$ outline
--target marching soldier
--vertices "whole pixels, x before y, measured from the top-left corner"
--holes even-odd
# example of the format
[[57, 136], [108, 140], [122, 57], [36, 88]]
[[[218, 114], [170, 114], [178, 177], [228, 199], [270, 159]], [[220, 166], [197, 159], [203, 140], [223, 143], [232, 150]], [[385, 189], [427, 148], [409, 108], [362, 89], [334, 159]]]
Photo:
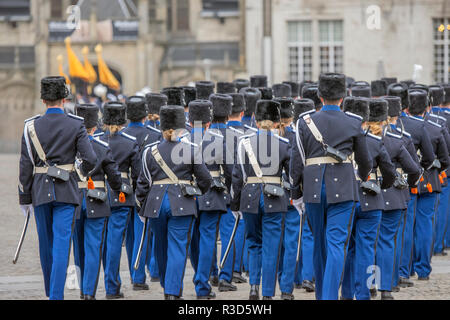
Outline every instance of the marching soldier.
[[208, 100], [210, 96], [210, 95], [214, 93], [215, 84], [213, 82], [209, 81], [198, 81], [195, 83], [196, 93], [197, 91], [196, 98], [196, 99], [203, 100]]
[[262, 291], [263, 299], [270, 299], [274, 296], [282, 237], [282, 226], [284, 222], [284, 214], [287, 210], [287, 197], [282, 185], [281, 177], [283, 168], [289, 174], [289, 157], [290, 149], [288, 140], [274, 135], [272, 131], [280, 123], [280, 106], [278, 102], [265, 100], [259, 100], [256, 105], [255, 118], [258, 132], [241, 137], [237, 152], [239, 159], [233, 170], [231, 198], [232, 197], [230, 208], [236, 216], [242, 212], [245, 220], [246, 238], [248, 242], [249, 254], [250, 291], [249, 300], [259, 299], [259, 287], [262, 274]]
[[259, 99], [266, 100], [272, 100], [273, 98], [273, 92], [272, 88], [268, 87], [258, 87], [257, 89], [259, 90], [261, 94], [261, 98]]
[[[74, 258], [76, 264], [80, 269], [82, 277], [80, 282], [81, 292], [80, 298], [86, 300], [95, 300], [96, 293], [98, 282], [101, 262], [103, 257], [108, 226], [108, 219], [111, 214], [110, 206], [108, 202], [107, 186], [105, 184], [105, 175], [112, 192], [119, 192], [122, 185], [122, 181], [121, 176], [108, 144], [93, 137], [98, 120], [98, 107], [90, 104], [76, 106], [76, 113], [84, 119], [87, 131], [94, 151], [97, 157], [97, 163], [94, 169], [86, 176], [80, 173], [78, 185], [80, 192], [81, 207], [77, 210], [77, 218], [75, 226], [74, 241]], [[110, 294], [107, 290], [106, 299], [114, 298], [115, 294]], [[105, 119], [106, 123], [108, 118], [111, 119], [113, 115], [109, 114]], [[107, 112], [107, 104], [104, 108], [105, 115]]]
[[232, 82], [234, 83], [236, 88], [236, 92], [240, 92], [241, 89], [246, 87], [250, 87], [250, 83], [249, 80], [245, 79], [236, 79]]
[[236, 87], [234, 83], [230, 82], [217, 82], [217, 93], [222, 94], [227, 94], [236, 93]]
[[283, 84], [286, 84], [290, 86], [291, 88], [291, 97], [292, 99], [296, 99], [299, 98], [300, 93], [299, 90], [299, 84], [297, 82], [289, 81], [283, 81]]
[[291, 87], [287, 84], [281, 83], [283, 84], [274, 84], [272, 87], [273, 96], [276, 98], [290, 98], [291, 96]]
[[47, 109], [44, 115], [35, 117], [25, 120], [24, 134], [22, 138], [19, 177], [19, 204], [24, 214], [30, 214], [34, 212], [39, 242], [39, 255], [44, 278], [46, 296], [53, 300], [64, 298], [64, 289], [70, 250], [70, 244], [75, 218], [75, 210], [79, 203], [79, 195], [74, 164], [77, 153], [81, 160], [80, 171], [85, 174], [94, 169], [96, 162], [96, 155], [89, 140], [82, 118], [72, 115], [65, 115], [63, 108], [64, 99], [68, 94], [64, 77], [52, 76], [41, 79], [41, 98]]
[[319, 99], [318, 90], [318, 85], [314, 83], [307, 83], [309, 84], [305, 84], [302, 88], [302, 98], [306, 99], [310, 99], [313, 100], [315, 105], [316, 111], [319, 111], [322, 107], [322, 103], [320, 97]]
[[[146, 122], [145, 120], [145, 125], [159, 130], [159, 111], [162, 106], [167, 105], [167, 96], [157, 93], [147, 93], [145, 97], [146, 102], [148, 109], [148, 114]], [[140, 119], [136, 119], [138, 123]]]
[[195, 87], [187, 86], [182, 86], [181, 88], [183, 89], [184, 97], [184, 103], [186, 122], [187, 124], [189, 121], [189, 109], [188, 107], [190, 102], [195, 100], [197, 99], [196, 95], [197, 95]]
[[245, 87], [247, 88], [241, 88], [240, 93], [244, 94], [246, 108], [244, 112], [244, 116], [242, 117], [241, 121], [244, 126], [253, 127], [254, 127], [254, 114], [256, 107], [257, 101], [261, 99], [261, 92], [256, 88]]
[[[184, 108], [180, 106], [169, 106], [161, 107], [160, 114], [160, 124], [164, 139], [161, 143], [150, 146], [144, 150], [142, 169], [138, 181], [136, 193], [136, 198], [140, 216], [150, 220], [151, 228], [157, 240], [155, 244], [155, 252], [160, 274], [160, 282], [164, 290], [165, 298], [172, 300], [181, 298], [182, 294], [184, 273], [190, 240], [191, 231], [194, 218], [197, 214], [197, 210], [195, 197], [207, 191], [211, 185], [212, 180], [208, 170], [203, 162], [199, 164], [194, 163], [194, 158], [197, 151], [192, 143], [179, 139], [185, 128]], [[181, 158], [176, 160], [172, 156], [174, 149]], [[196, 177], [197, 187], [193, 185], [192, 176]]]
[[[304, 183], [303, 196], [306, 212], [311, 225], [314, 238], [314, 266], [316, 282], [316, 299], [337, 299], [345, 260], [346, 246], [349, 235], [348, 231], [352, 224], [356, 201], [358, 200], [358, 192], [352, 163], [348, 157], [354, 152], [354, 158], [358, 166], [358, 175], [365, 182], [372, 167], [366, 141], [361, 128], [361, 118], [342, 113], [339, 106], [346, 94], [346, 83], [344, 74], [327, 73], [320, 76], [319, 81], [319, 94], [324, 105], [320, 112], [305, 115], [297, 124], [297, 140], [292, 153], [290, 165], [291, 182], [293, 190], [293, 202], [296, 207], [301, 205], [302, 199], [301, 183]], [[341, 188], [347, 181], [346, 188]]]

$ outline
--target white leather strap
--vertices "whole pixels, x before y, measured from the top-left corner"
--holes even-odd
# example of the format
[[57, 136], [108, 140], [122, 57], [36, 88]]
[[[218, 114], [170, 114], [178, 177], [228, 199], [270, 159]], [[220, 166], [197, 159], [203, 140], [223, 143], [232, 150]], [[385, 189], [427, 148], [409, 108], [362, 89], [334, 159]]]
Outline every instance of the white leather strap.
[[258, 163], [255, 155], [251, 146], [251, 143], [249, 139], [247, 138], [246, 138], [243, 140], [243, 144], [248, 157], [251, 165], [256, 175], [256, 177], [260, 179], [261, 183], [263, 183], [262, 179], [263, 174], [261, 169]]
[[152, 154], [158, 164], [165, 173], [173, 183], [177, 184], [179, 180], [178, 178], [168, 166], [163, 159], [158, 150], [157, 145], [156, 145], [151, 148], [151, 150]]
[[42, 161], [46, 162], [46, 156], [44, 151], [41, 145], [37, 136], [34, 124], [34, 120], [31, 120], [28, 124], [28, 132], [32, 142], [39, 157]]
[[303, 117], [303, 118], [306, 124], [310, 130], [314, 137], [319, 143], [324, 144], [323, 138], [320, 132], [315, 124], [309, 114], [308, 114]]

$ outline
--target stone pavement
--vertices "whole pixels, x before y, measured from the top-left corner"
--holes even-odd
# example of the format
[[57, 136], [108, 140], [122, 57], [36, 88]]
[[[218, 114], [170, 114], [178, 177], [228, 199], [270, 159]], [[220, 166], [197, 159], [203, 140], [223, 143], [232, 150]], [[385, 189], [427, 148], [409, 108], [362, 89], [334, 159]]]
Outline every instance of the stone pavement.
[[[19, 260], [16, 265], [11, 264], [23, 226], [24, 218], [19, 208], [17, 197], [18, 165], [19, 155], [0, 154], [0, 186], [2, 186], [0, 197], [0, 214], [2, 218], [0, 226], [0, 299], [46, 299], [44, 291], [43, 282], [39, 261], [37, 235], [34, 217], [30, 222]], [[418, 281], [414, 277], [415, 287], [403, 289], [397, 293], [393, 293], [395, 299], [415, 300], [426, 299], [450, 299], [450, 256], [444, 257], [433, 257], [433, 271], [429, 281]], [[133, 291], [127, 266], [125, 248], [122, 255], [121, 274], [123, 285], [123, 290], [126, 299], [142, 300], [147, 299], [163, 299], [163, 291], [158, 283], [147, 282], [150, 286], [150, 291]], [[249, 284], [238, 284], [238, 291], [221, 293], [217, 292], [217, 288], [213, 288], [217, 295], [217, 299], [244, 300], [248, 299]], [[193, 275], [193, 270], [188, 260], [184, 283], [184, 299], [195, 299], [195, 293], [192, 281]], [[70, 288], [74, 287], [73, 257], [71, 256], [68, 279], [66, 284], [65, 299], [79, 299], [79, 290]], [[304, 300], [314, 300], [314, 293], [307, 293], [302, 289], [294, 289], [295, 299]], [[105, 294], [103, 276], [101, 272], [96, 299], [104, 299]], [[280, 293], [278, 289], [275, 299], [279, 299]]]

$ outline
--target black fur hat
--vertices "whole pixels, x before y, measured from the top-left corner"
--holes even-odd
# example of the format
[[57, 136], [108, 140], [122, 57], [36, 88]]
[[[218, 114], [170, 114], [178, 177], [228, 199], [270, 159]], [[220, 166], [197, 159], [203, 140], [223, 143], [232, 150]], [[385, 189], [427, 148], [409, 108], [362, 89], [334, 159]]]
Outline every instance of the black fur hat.
[[131, 96], [126, 99], [127, 112], [127, 118], [131, 121], [138, 121], [144, 118], [148, 115], [148, 110], [146, 100], [144, 97], [138, 96]]
[[334, 73], [322, 73], [319, 77], [319, 83], [318, 90], [319, 96], [327, 100], [338, 100], [346, 96], [346, 83], [344, 74]]
[[197, 92], [197, 99], [200, 99], [205, 100], [209, 99], [209, 96], [214, 93], [215, 84], [213, 82], [209, 81], [197, 81], [195, 84], [195, 85]]
[[450, 84], [446, 83], [445, 83], [443, 84], [442, 84], [444, 91], [445, 95], [444, 93], [444, 100], [442, 104], [446, 105], [450, 103]]
[[386, 82], [388, 86], [394, 83], [397, 83], [398, 81], [396, 77], [384, 77], [380, 79], [385, 81], [386, 81]]
[[358, 86], [370, 86], [370, 84], [366, 81], [353, 81], [350, 87], [351, 88]]
[[388, 103], [386, 100], [377, 98], [371, 98], [373, 99], [369, 99], [369, 121], [372, 122], [384, 121], [387, 120], [388, 112]]
[[257, 103], [255, 113], [255, 119], [256, 121], [260, 121], [269, 120], [273, 122], [279, 122], [280, 120], [280, 103], [272, 100], [259, 100]]
[[402, 102], [402, 110], [408, 108], [409, 104], [408, 95], [408, 88], [406, 84], [398, 83], [395, 83], [388, 85], [387, 95], [392, 96], [397, 96], [401, 98]]
[[299, 90], [299, 83], [291, 81], [284, 81], [281, 83], [286, 84], [288, 84], [291, 88], [291, 97], [294, 98], [298, 97], [300, 93]]
[[267, 100], [271, 100], [273, 97], [273, 92], [272, 88], [266, 87], [259, 87], [257, 88], [261, 93], [261, 99]]
[[184, 91], [182, 88], [178, 87], [166, 87], [161, 90], [161, 94], [162, 94], [166, 95], [168, 99], [167, 104], [170, 105], [174, 105], [185, 106]]
[[410, 89], [409, 91], [408, 89], [409, 107], [409, 113], [413, 115], [418, 115], [424, 113], [428, 105], [428, 98], [427, 93], [425, 90], [419, 89]]
[[194, 100], [189, 103], [189, 113], [188, 117], [190, 122], [193, 124], [197, 121], [201, 121], [203, 125], [204, 124], [212, 121], [212, 114], [211, 109], [212, 111], [213, 106], [212, 102], [208, 100]]
[[369, 120], [369, 99], [368, 99], [364, 97], [357, 97], [349, 96], [351, 97], [346, 97], [343, 102], [343, 111], [346, 112], [350, 112], [357, 115], [361, 116], [363, 119], [362, 121], [364, 122]]
[[65, 78], [61, 76], [49, 76], [41, 79], [41, 100], [52, 101], [60, 100], [65, 98], [70, 94], [66, 86]]
[[236, 79], [233, 82], [235, 85], [237, 92], [241, 91], [239, 90], [245, 87], [250, 87], [250, 83], [249, 80], [245, 79]]
[[388, 116], [391, 117], [396, 117], [400, 116], [401, 112], [401, 98], [397, 96], [384, 96], [382, 99], [386, 100], [388, 103]]
[[347, 88], [350, 88], [351, 86], [355, 81], [356, 80], [352, 77], [346, 77], [346, 84]]
[[309, 99], [298, 99], [294, 100], [293, 114], [294, 122], [298, 119], [301, 114], [307, 111], [313, 110], [315, 109], [315, 105], [313, 100]]
[[244, 94], [240, 93], [230, 93], [232, 94], [228, 94], [232, 97], [233, 101], [232, 105], [232, 109], [231, 113], [233, 114], [238, 113], [245, 111], [246, 108]]
[[217, 93], [222, 94], [236, 93], [236, 87], [234, 83], [230, 82], [217, 82]]
[[372, 96], [376, 97], [385, 96], [387, 93], [387, 82], [383, 80], [375, 80], [371, 82], [371, 86]]
[[166, 106], [162, 106], [160, 110], [160, 127], [161, 131], [165, 131], [171, 129], [175, 130], [178, 129], [185, 129], [186, 125], [185, 122], [186, 120], [184, 111], [184, 107], [177, 105], [168, 105]]
[[317, 87], [317, 83], [312, 82], [307, 80], [308, 81], [304, 81], [300, 82], [299, 87], [299, 95], [302, 96], [303, 89], [305, 86], [309, 86], [315, 84]]
[[278, 97], [291, 97], [291, 89], [290, 85], [286, 84], [274, 84], [272, 87], [273, 96], [277, 98]]
[[280, 115], [282, 119], [285, 119], [293, 117], [293, 104], [294, 100], [291, 98], [274, 98], [273, 101], [280, 103]]
[[218, 117], [226, 117], [230, 115], [232, 110], [232, 107], [233, 99], [230, 95], [224, 94], [214, 94], [210, 96], [210, 101], [212, 102], [213, 108], [213, 116]]
[[355, 97], [360, 97], [371, 98], [372, 95], [370, 86], [364, 85], [366, 86], [353, 86], [351, 89], [351, 95]]
[[445, 92], [443, 87], [439, 85], [432, 85], [430, 86], [429, 87], [429, 94], [430, 104], [433, 106], [439, 106], [443, 103], [444, 99]]
[[166, 95], [158, 93], [147, 93], [145, 97], [147, 102], [148, 112], [150, 114], [159, 114], [160, 108], [165, 105], [167, 105], [167, 103], [168, 99]]
[[180, 88], [182, 88], [184, 92], [185, 102], [185, 106], [188, 106], [190, 102], [197, 99], [197, 91], [195, 87], [187, 86], [183, 86]]
[[80, 117], [84, 118], [84, 122], [86, 129], [90, 129], [93, 128], [98, 125], [98, 116], [99, 108], [97, 105], [93, 104], [81, 104], [75, 106], [75, 114]]
[[114, 102], [110, 101], [112, 102], [106, 102], [103, 107], [103, 123], [107, 125], [121, 125], [125, 124], [127, 120], [126, 117], [126, 105], [120, 102]]
[[428, 94], [429, 90], [429, 87], [427, 85], [421, 84], [414, 84], [409, 87], [409, 89], [420, 89], [426, 91]]
[[400, 83], [407, 85], [408, 88], [414, 85], [415, 85], [415, 81], [411, 80], [402, 80], [404, 81], [400, 81]]
[[261, 92], [256, 88], [245, 87], [247, 88], [241, 88], [240, 93], [244, 94], [245, 101], [246, 105], [246, 109], [244, 113], [245, 116], [250, 116], [255, 112], [256, 106], [257, 101], [261, 99]]
[[268, 87], [267, 76], [265, 75], [255, 75], [250, 77], [250, 86], [253, 87]]
[[302, 98], [305, 99], [311, 99], [313, 102], [314, 100], [315, 108], [318, 109], [322, 107], [322, 103], [319, 97], [318, 92], [318, 86], [315, 84], [309, 84], [304, 86], [303, 85], [302, 94]]

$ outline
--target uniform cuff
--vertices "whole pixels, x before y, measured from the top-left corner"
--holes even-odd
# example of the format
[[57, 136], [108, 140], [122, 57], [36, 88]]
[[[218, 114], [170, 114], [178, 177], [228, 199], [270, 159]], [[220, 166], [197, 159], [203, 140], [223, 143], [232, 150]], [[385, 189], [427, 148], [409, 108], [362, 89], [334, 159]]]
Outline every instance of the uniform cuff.
[[19, 204], [21, 205], [25, 205], [32, 204], [32, 198], [31, 194], [19, 194]]

